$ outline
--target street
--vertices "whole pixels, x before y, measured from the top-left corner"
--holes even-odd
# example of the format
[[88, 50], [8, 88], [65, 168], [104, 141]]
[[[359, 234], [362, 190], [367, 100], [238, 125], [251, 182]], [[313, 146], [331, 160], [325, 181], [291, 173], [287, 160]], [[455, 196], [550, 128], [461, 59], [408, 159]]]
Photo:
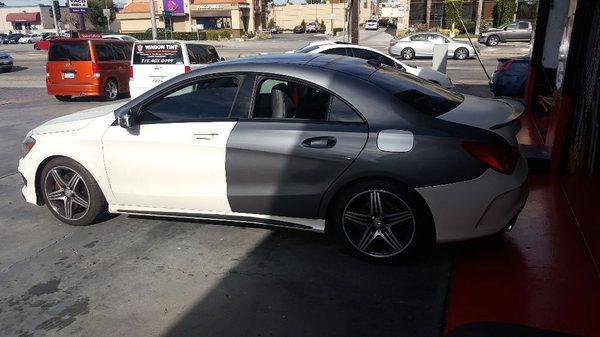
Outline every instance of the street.
[[[151, 336], [215, 336], [230, 335], [263, 336], [399, 336], [438, 336], [444, 320], [444, 307], [450, 276], [453, 245], [438, 246], [432, 253], [399, 265], [370, 264], [348, 255], [328, 236], [298, 231], [237, 226], [229, 224], [139, 217], [120, 215], [90, 227], [72, 227], [59, 222], [44, 208], [25, 203], [21, 197], [21, 179], [16, 170], [22, 141], [29, 130], [48, 120], [105, 103], [92, 98], [77, 98], [70, 102], [60, 102], [45, 93], [45, 51], [33, 51], [32, 45], [1, 45], [0, 49], [11, 53], [15, 61], [13, 72], [0, 74], [0, 180], [0, 281], [3, 291], [0, 297], [0, 335], [5, 336]], [[271, 40], [213, 42], [220, 55], [228, 59], [264, 53], [276, 53], [295, 49], [324, 36], [280, 34]], [[488, 80], [477, 59], [448, 61], [448, 74], [460, 92], [489, 96]], [[514, 43], [491, 48], [481, 47], [482, 61], [490, 75], [496, 67], [498, 57], [526, 55], [526, 43]], [[361, 44], [385, 51], [391, 35], [380, 29], [374, 32], [361, 31]], [[431, 60], [413, 60], [406, 63], [421, 66], [431, 65]]]

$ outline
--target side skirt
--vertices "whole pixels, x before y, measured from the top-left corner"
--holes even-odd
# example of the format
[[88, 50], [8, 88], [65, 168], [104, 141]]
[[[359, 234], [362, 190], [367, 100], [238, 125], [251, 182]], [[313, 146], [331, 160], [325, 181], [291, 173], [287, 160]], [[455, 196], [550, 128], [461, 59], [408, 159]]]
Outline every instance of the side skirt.
[[219, 214], [203, 213], [171, 212], [146, 210], [134, 210], [118, 209], [113, 212], [123, 214], [144, 216], [177, 218], [188, 219], [203, 220], [224, 221], [271, 227], [282, 227], [315, 232], [324, 233], [325, 229], [325, 221], [322, 219], [310, 219], [253, 214], [237, 213], [217, 213]]

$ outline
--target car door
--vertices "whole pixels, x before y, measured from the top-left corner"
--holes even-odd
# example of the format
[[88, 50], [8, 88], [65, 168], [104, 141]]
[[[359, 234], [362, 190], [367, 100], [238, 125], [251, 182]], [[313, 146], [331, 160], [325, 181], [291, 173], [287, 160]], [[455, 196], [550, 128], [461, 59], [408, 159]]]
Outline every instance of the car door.
[[231, 134], [227, 146], [227, 194], [233, 212], [304, 218], [317, 218], [321, 198], [328, 188], [352, 162], [363, 148], [367, 139], [368, 127], [361, 117], [344, 101], [323, 89], [303, 81], [275, 76], [257, 76], [253, 102], [248, 119], [238, 121]]
[[120, 208], [126, 210], [140, 208], [160, 210], [182, 210], [204, 212], [229, 212], [230, 208], [227, 199], [225, 166], [226, 146], [228, 138], [236, 122], [229, 117], [243, 76], [228, 75], [223, 77], [204, 78], [193, 82], [173, 87], [154, 98], [149, 99], [132, 108], [139, 113], [139, 124], [132, 128], [126, 129], [116, 125], [110, 126], [103, 137], [104, 160], [113, 195]]
[[531, 37], [531, 28], [530, 23], [525, 21], [522, 21], [517, 24], [516, 36], [515, 38], [521, 41], [529, 41]]
[[118, 81], [119, 88], [121, 92], [129, 92], [129, 64], [131, 57], [132, 47], [131, 49], [131, 44], [122, 42], [114, 42], [108, 44], [113, 48], [113, 52], [115, 56], [116, 71], [114, 73]]
[[518, 36], [519, 36], [518, 27], [516, 22], [512, 22], [512, 23], [507, 24], [502, 35], [503, 35], [503, 40], [506, 41], [514, 41], [519, 39]]
[[430, 34], [416, 34], [411, 37], [411, 42], [410, 47], [415, 50], [415, 56], [431, 56], [433, 53], [433, 45], [428, 39]]
[[110, 77], [115, 77], [116, 71], [119, 66], [119, 62], [116, 60], [116, 56], [114, 50], [109, 42], [94, 42], [92, 43], [94, 50], [96, 63], [100, 71], [102, 81], [106, 81]]

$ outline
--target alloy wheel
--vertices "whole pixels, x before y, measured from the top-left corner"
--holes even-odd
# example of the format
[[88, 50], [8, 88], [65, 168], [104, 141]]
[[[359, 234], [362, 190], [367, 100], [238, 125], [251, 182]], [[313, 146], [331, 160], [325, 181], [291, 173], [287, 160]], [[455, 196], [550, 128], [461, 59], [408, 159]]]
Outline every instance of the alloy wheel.
[[112, 80], [107, 82], [105, 90], [106, 94], [106, 98], [109, 100], [113, 100], [117, 98], [118, 94], [118, 91], [117, 84], [113, 81]]
[[464, 48], [459, 48], [456, 52], [456, 58], [460, 60], [462, 60], [466, 59], [468, 55], [468, 51]]
[[494, 46], [498, 45], [499, 41], [499, 38], [496, 36], [490, 36], [487, 41], [487, 44], [490, 46]]
[[89, 191], [81, 175], [70, 168], [63, 166], [58, 166], [51, 169], [46, 176], [44, 186], [44, 191], [47, 201], [55, 212], [61, 217], [68, 220], [79, 220], [85, 216], [90, 206], [90, 202]]
[[402, 51], [402, 56], [403, 58], [408, 60], [413, 58], [414, 56], [414, 51], [412, 49], [408, 48], [407, 48]]
[[353, 197], [347, 204], [342, 215], [342, 226], [346, 237], [352, 245], [362, 253], [369, 256], [379, 258], [393, 257], [401, 253], [409, 247], [415, 236], [415, 217], [409, 206], [399, 196], [384, 190], [375, 189], [362, 192]]

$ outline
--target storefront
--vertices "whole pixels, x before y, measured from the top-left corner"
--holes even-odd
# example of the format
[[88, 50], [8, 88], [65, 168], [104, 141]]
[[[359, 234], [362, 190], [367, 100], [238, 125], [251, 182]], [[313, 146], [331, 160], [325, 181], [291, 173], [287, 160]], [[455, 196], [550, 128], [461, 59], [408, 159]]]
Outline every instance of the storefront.
[[232, 2], [230, 3], [222, 3], [210, 4], [206, 3], [198, 4], [192, 4], [190, 7], [190, 15], [194, 24], [205, 29], [231, 29], [233, 36], [239, 36], [244, 32], [249, 31], [250, 5], [246, 3]]

